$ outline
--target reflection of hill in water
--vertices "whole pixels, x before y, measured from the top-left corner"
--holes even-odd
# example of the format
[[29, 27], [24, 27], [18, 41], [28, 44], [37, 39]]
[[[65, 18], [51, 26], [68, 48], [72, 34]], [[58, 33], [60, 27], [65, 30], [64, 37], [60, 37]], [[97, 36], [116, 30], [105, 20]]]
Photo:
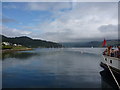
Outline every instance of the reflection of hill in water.
[[[119, 90], [117, 85], [112, 76], [110, 72], [106, 70], [104, 70], [100, 72], [101, 78], [101, 83], [102, 87], [101, 85], [102, 89], [102, 90], [106, 90], [106, 88], [110, 88], [110, 90]], [[117, 80], [117, 81], [120, 81], [118, 77]], [[120, 82], [119, 82], [119, 83], [120, 83]]]
[[9, 53], [3, 53], [2, 56], [2, 60], [6, 59], [7, 58], [12, 58], [25, 59], [31, 58], [33, 56], [37, 55], [37, 53], [25, 52], [11, 52]]

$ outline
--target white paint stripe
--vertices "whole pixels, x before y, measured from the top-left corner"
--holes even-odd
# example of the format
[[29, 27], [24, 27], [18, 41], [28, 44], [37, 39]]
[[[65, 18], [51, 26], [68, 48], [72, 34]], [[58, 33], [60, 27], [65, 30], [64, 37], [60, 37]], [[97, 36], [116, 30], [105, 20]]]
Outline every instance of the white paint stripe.
[[106, 62], [106, 66], [107, 65], [110, 72], [111, 72], [112, 76], [114, 79], [119, 89], [120, 90], [120, 85], [119, 84], [112, 71], [110, 68], [110, 67]]

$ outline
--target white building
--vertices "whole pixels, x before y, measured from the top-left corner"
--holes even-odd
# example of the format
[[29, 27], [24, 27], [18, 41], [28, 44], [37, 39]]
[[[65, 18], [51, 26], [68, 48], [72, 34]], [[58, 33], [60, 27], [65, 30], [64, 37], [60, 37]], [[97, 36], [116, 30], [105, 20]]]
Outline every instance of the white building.
[[6, 45], [10, 45], [10, 43], [6, 42], [2, 42], [2, 44]]
[[13, 44], [13, 46], [17, 46], [17, 44]]

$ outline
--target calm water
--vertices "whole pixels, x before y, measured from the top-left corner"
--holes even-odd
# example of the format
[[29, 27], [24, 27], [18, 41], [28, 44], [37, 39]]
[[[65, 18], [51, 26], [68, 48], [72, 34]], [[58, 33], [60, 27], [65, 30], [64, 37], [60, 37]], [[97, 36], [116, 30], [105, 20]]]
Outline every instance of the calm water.
[[[3, 68], [3, 88], [21, 88], [19, 87], [26, 88], [38, 88], [49, 87], [51, 88], [56, 87], [61, 88], [59, 87], [74, 88], [101, 88], [106, 86], [108, 84], [101, 79], [100, 71], [104, 70], [99, 65], [102, 58], [101, 54], [104, 49], [96, 48], [75, 48], [55, 49], [47, 49], [43, 48], [45, 49], [36, 49], [32, 51], [22, 51], [13, 53], [9, 53], [3, 54], [3, 58], [2, 62]], [[108, 85], [107, 87], [112, 87]]]

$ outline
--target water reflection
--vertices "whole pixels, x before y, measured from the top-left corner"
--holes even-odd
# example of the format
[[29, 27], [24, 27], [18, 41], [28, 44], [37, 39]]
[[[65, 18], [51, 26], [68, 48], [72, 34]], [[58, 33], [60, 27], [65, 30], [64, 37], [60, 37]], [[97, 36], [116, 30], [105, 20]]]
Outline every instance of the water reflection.
[[25, 52], [6, 52], [8, 53], [3, 53], [2, 56], [2, 60], [4, 60], [8, 58], [13, 58], [24, 59], [24, 60], [32, 57], [36, 55], [37, 55], [37, 53]]
[[[110, 88], [110, 90], [119, 90], [118, 87], [111, 74], [108, 70], [104, 70], [100, 72], [101, 78], [101, 82], [102, 90], [106, 90], [106, 88]], [[119, 78], [116, 79], [119, 81]]]
[[[50, 87], [58, 87], [63, 88], [61, 87], [76, 88], [101, 88], [101, 77], [99, 73], [101, 70], [102, 69], [99, 64], [102, 58], [100, 54], [101, 50], [102, 49], [90, 49], [72, 48], [68, 48], [66, 49], [38, 49], [31, 51], [26, 51], [11, 53], [4, 55], [3, 56], [3, 87], [18, 87], [16, 88], [24, 87], [28, 87], [26, 88], [33, 87]], [[86, 51], [87, 49], [88, 51], [88, 52]]]

